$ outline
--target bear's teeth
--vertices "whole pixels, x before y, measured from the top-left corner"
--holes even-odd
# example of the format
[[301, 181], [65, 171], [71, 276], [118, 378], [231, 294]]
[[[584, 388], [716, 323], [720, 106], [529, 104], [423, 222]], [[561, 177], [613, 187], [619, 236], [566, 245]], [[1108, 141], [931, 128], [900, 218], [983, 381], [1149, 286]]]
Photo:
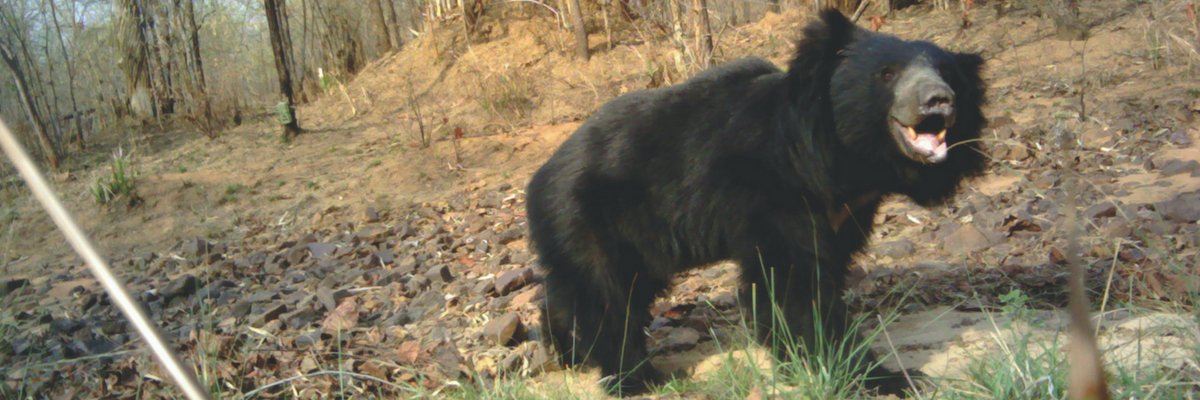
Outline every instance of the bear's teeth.
[[918, 137], [918, 135], [914, 128], [909, 126], [904, 126], [905, 129], [909, 140], [912, 141], [916, 141]]
[[947, 131], [946, 130], [942, 130], [937, 136], [937, 139], [941, 141], [944, 141], [946, 136]]

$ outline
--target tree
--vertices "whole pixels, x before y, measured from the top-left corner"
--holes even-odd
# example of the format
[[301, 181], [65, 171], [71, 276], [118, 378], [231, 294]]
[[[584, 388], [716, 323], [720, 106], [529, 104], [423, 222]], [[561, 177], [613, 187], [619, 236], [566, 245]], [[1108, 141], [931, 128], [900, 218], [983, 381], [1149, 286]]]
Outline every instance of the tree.
[[118, 0], [120, 11], [118, 44], [122, 56], [119, 60], [118, 64], [124, 75], [126, 86], [129, 108], [135, 116], [142, 118], [151, 118], [157, 116], [152, 85], [150, 65], [151, 60], [148, 39], [148, 29], [149, 22], [146, 17], [146, 13], [139, 0]]
[[294, 101], [289, 60], [290, 47], [285, 47], [284, 43], [290, 43], [289, 33], [281, 27], [286, 23], [285, 4], [279, 0], [263, 0], [268, 23], [269, 34], [278, 76], [280, 90], [286, 101], [285, 115], [280, 117], [284, 122], [284, 139], [289, 139], [301, 133], [295, 113], [295, 105]]
[[57, 13], [55, 2], [50, 0], [49, 7], [61, 50], [66, 64], [70, 98], [72, 110], [72, 117], [74, 126], [77, 145], [79, 150], [82, 151], [86, 148], [82, 130], [81, 117], [78, 106], [75, 90], [75, 69], [73, 60], [70, 56], [63, 37], [61, 26]]
[[194, 99], [199, 102], [204, 114], [204, 122], [205, 134], [210, 138], [215, 138], [216, 134], [212, 125], [212, 117], [211, 100], [208, 94], [204, 68], [200, 49], [199, 31], [195, 18], [194, 0], [183, 0], [183, 16], [186, 20], [186, 33], [189, 44], [186, 60], [193, 77], [195, 86], [192, 91]]
[[576, 39], [576, 57], [581, 60], [588, 61], [590, 56], [586, 27], [584, 24], [583, 13], [579, 0], [571, 0], [570, 3], [573, 10], [573, 26]]
[[370, 0], [369, 3], [374, 19], [378, 44], [380, 53], [386, 53], [397, 47], [392, 41], [381, 2], [383, 0]]
[[697, 12], [696, 27], [696, 35], [699, 62], [702, 69], [710, 66], [712, 60], [714, 48], [712, 37], [707, 0], [695, 0], [694, 6]]
[[27, 81], [22, 71], [16, 56], [13, 52], [11, 44], [5, 39], [0, 39], [0, 57], [8, 67], [13, 75], [14, 79], [22, 104], [35, 132], [47, 161], [53, 169], [57, 170], [60, 165], [60, 155], [50, 138], [33, 96], [30, 94]]
[[61, 154], [48, 130], [37, 100], [31, 90], [33, 89], [22, 67], [17, 48], [20, 47], [25, 61], [33, 68], [32, 60], [28, 55], [26, 40], [25, 29], [20, 27], [16, 12], [11, 8], [11, 4], [0, 2], [0, 25], [4, 28], [0, 35], [0, 58], [12, 73], [17, 90], [20, 102], [39, 142], [44, 157], [51, 168], [57, 170], [60, 166]]

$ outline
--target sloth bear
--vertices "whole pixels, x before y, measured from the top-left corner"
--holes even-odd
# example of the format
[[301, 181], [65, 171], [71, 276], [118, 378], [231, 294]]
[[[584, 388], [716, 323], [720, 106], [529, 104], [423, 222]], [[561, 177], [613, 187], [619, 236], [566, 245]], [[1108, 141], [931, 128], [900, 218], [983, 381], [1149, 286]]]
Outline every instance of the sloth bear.
[[[821, 328], [827, 343], [856, 344], [862, 340], [847, 334], [848, 315], [842, 295], [850, 259], [865, 247], [882, 197], [902, 193], [924, 207], [942, 204], [952, 198], [965, 178], [981, 174], [986, 164], [978, 139], [986, 121], [980, 108], [985, 99], [981, 56], [949, 52], [929, 42], [904, 40], [858, 28], [841, 13], [828, 9], [806, 27], [786, 72], [761, 59], [745, 59], [707, 70], [679, 85], [623, 95], [607, 103], [571, 135], [532, 178], [527, 190], [527, 213], [531, 234], [544, 274], [543, 329], [565, 365], [598, 364], [610, 393], [625, 395], [640, 393], [666, 377], [649, 363], [644, 330], [653, 319], [647, 307], [668, 289], [674, 274], [728, 259], [740, 262], [742, 311], [763, 345], [770, 346], [772, 332], [777, 330], [813, 347]], [[900, 375], [876, 369], [868, 373], [867, 385], [886, 393], [901, 393], [908, 385]], [[868, 354], [860, 365], [874, 365], [874, 357]], [[789, 357], [784, 349], [775, 348], [776, 357]], [[749, 311], [752, 304], [767, 311]]]

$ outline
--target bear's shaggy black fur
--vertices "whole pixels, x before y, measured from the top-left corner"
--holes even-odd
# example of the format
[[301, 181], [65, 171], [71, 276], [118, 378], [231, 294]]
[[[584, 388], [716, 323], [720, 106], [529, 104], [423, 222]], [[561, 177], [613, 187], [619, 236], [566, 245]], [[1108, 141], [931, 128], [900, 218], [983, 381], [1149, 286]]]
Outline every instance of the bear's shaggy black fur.
[[[818, 328], [835, 340], [845, 336], [848, 312], [841, 297], [848, 263], [866, 244], [882, 196], [903, 193], [923, 206], [938, 205], [953, 197], [964, 178], [980, 174], [985, 164], [977, 139], [983, 126], [984, 85], [980, 76], [983, 61], [978, 55], [950, 53], [928, 42], [906, 41], [860, 29], [837, 11], [827, 11], [807, 27], [786, 73], [762, 59], [745, 59], [707, 70], [681, 85], [628, 94], [607, 103], [566, 141], [532, 179], [527, 192], [531, 234], [546, 274], [543, 322], [549, 339], [567, 365], [588, 361], [602, 368], [610, 390], [624, 394], [637, 393], [665, 377], [649, 364], [644, 329], [652, 319], [648, 306], [668, 289], [673, 274], [728, 259], [741, 262], [741, 299], [747, 315], [750, 303], [765, 309], [774, 299], [790, 333], [805, 343], [815, 343]], [[907, 386], [900, 377], [874, 371], [867, 385], [897, 393]], [[772, 312], [757, 311], [759, 340], [770, 346]], [[821, 313], [821, 327], [815, 327], [814, 309]]]

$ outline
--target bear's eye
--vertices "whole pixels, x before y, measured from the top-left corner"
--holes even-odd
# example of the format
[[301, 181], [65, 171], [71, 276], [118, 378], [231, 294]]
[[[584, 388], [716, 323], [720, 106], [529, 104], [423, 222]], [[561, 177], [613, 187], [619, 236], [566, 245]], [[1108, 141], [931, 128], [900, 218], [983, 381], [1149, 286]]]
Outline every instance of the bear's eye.
[[890, 69], [885, 69], [881, 74], [881, 79], [885, 82], [890, 82], [894, 77], [894, 72]]

